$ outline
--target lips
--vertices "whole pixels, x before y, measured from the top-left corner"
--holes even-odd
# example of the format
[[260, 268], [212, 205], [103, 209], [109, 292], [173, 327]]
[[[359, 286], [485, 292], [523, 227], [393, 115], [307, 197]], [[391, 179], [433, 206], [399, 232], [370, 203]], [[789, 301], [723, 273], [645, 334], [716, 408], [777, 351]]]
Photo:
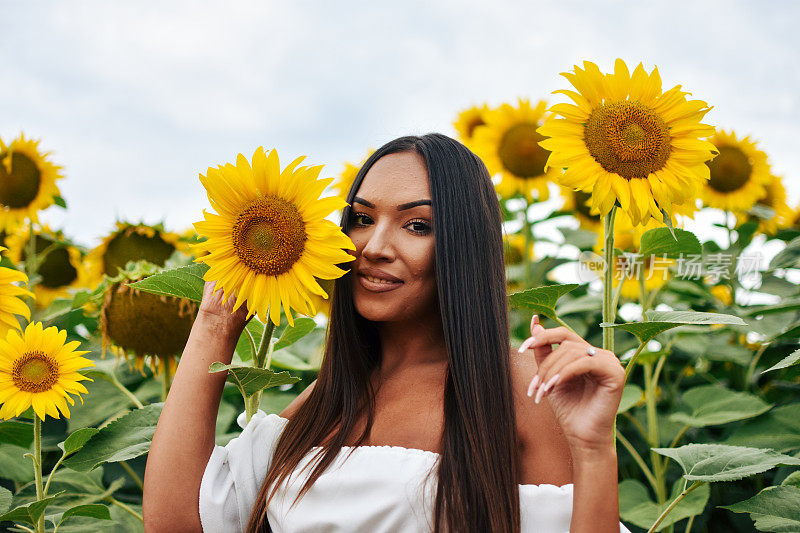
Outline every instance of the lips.
[[358, 269], [358, 278], [361, 286], [365, 289], [372, 292], [381, 292], [390, 291], [402, 286], [403, 282], [399, 278], [379, 269], [368, 267], [363, 267]]

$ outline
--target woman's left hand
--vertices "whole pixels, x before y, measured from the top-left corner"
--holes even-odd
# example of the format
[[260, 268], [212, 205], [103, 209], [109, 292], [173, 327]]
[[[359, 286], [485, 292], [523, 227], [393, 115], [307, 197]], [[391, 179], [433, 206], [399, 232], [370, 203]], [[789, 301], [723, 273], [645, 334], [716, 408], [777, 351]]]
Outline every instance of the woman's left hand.
[[[571, 448], [589, 449], [613, 446], [612, 429], [624, 387], [626, 374], [619, 360], [613, 352], [592, 346], [577, 334], [565, 327], [547, 329], [538, 324], [538, 316], [534, 315], [531, 325], [531, 336], [520, 347], [520, 353], [533, 348], [539, 370], [530, 383], [528, 393], [537, 404], [546, 396]], [[555, 349], [551, 344], [559, 344]]]

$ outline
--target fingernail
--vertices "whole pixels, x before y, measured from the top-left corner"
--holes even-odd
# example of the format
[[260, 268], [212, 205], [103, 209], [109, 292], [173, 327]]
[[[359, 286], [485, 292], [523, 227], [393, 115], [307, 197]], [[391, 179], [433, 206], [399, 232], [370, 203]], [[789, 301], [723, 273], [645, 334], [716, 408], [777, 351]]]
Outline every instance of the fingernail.
[[518, 350], [519, 353], [523, 353], [526, 350], [535, 342], [535, 338], [534, 337], [530, 337], [524, 341]]
[[538, 314], [537, 314], [533, 316], [534, 325], [538, 325], [539, 323], [539, 319]]
[[560, 374], [556, 374], [550, 379], [544, 387], [545, 392], [549, 391], [557, 382], [560, 378]]
[[545, 390], [544, 391], [545, 387], [543, 386], [539, 386], [537, 393], [536, 391], [535, 404], [539, 404], [543, 394], [544, 394]]
[[540, 378], [538, 374], [536, 374], [530, 383], [527, 391], [527, 395], [528, 397], [532, 396], [533, 393], [540, 380]]

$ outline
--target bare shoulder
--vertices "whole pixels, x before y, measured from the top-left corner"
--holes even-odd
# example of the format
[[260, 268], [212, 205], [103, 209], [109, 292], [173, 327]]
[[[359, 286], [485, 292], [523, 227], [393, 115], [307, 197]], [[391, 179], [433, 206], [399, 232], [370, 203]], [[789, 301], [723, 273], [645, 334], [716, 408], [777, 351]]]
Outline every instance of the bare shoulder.
[[515, 346], [510, 349], [510, 364], [516, 419], [518, 444], [520, 452], [521, 484], [552, 484], [560, 486], [572, 482], [571, 454], [565, 437], [547, 401], [535, 404], [533, 398], [527, 396], [527, 387], [537, 372], [538, 366], [532, 352], [520, 354]]
[[284, 418], [291, 419], [294, 414], [301, 404], [302, 405], [311, 393], [316, 383], [316, 379], [294, 399], [279, 415]]

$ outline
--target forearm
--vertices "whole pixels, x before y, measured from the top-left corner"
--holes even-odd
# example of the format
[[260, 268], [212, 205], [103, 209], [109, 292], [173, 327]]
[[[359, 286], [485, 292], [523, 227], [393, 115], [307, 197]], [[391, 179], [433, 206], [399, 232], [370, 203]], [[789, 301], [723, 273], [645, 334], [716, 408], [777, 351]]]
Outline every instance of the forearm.
[[573, 506], [570, 533], [590, 532], [595, 533], [619, 533], [618, 468], [616, 450], [610, 443], [606, 448], [573, 450]]
[[147, 460], [144, 482], [143, 512], [148, 531], [191, 531], [200, 529], [198, 509], [199, 488], [206, 465], [214, 446], [215, 425], [226, 372], [208, 373], [209, 365], [215, 361], [230, 363], [238, 336], [225, 322], [201, 312], [195, 321], [172, 383], [170, 391], [158, 422]]

